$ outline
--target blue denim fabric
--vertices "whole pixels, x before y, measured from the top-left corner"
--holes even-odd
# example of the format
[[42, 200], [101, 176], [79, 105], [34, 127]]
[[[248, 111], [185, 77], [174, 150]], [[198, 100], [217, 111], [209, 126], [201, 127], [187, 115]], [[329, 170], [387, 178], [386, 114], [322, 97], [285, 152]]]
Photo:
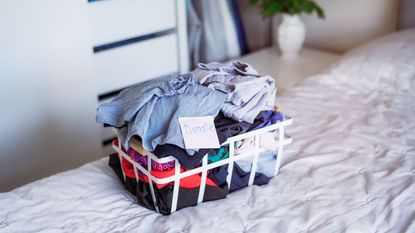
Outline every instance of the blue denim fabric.
[[[129, 143], [132, 136], [139, 135], [142, 141], [143, 148], [148, 151], [153, 151], [157, 145], [169, 143], [184, 148], [184, 143], [178, 121], [178, 117], [216, 116], [224, 103], [226, 95], [198, 84], [192, 72], [181, 75], [173, 75], [156, 79], [133, 86], [123, 91], [109, 103], [102, 104], [98, 109], [97, 114], [97, 122], [120, 128], [119, 134], [124, 147], [129, 149]], [[189, 151], [189, 153], [194, 153], [194, 151]]]
[[269, 76], [260, 76], [256, 70], [251, 66], [242, 62], [235, 61], [227, 65], [215, 62], [207, 64], [199, 63], [197, 69], [193, 71], [200, 84], [227, 94], [226, 103], [222, 106], [222, 111], [226, 117], [230, 117], [239, 122], [244, 121], [252, 124], [258, 113], [264, 110], [271, 110], [274, 105], [276, 91], [275, 82], [273, 78]]

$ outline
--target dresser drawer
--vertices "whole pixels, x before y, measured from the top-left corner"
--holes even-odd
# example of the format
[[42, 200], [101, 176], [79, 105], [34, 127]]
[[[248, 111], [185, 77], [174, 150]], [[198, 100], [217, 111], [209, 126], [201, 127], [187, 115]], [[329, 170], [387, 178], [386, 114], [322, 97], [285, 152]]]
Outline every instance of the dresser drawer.
[[98, 96], [106, 93], [121, 89], [136, 83], [142, 82], [157, 77], [178, 72], [179, 68], [177, 41], [177, 35], [173, 34], [153, 39], [120, 47], [95, 54], [94, 61]]
[[91, 22], [92, 37], [93, 41], [93, 46], [101, 45], [148, 34], [174, 28], [176, 27], [175, 4], [176, 1], [170, 0], [109, 0], [105, 1], [95, 1], [88, 4]]

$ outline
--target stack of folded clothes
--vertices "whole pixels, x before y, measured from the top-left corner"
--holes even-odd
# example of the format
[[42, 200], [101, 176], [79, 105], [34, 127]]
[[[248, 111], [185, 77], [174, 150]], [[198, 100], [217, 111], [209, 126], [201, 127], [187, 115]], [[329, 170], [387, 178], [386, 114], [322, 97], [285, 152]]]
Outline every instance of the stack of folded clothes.
[[[208, 156], [209, 163], [213, 163], [229, 157], [228, 146], [224, 146], [218, 149], [186, 149], [178, 120], [179, 117], [192, 117], [215, 116], [214, 123], [220, 144], [224, 143], [228, 138], [270, 125], [282, 120], [282, 114], [274, 105], [276, 90], [274, 79], [269, 76], [262, 76], [251, 66], [242, 62], [232, 62], [227, 65], [215, 62], [207, 64], [199, 64], [197, 69], [192, 72], [155, 79], [130, 87], [122, 91], [110, 102], [100, 105], [97, 112], [97, 121], [105, 125], [117, 128], [120, 141], [114, 140], [115, 145], [121, 144], [127, 154], [135, 161], [145, 168], [149, 166], [146, 151], [151, 152], [159, 158], [174, 156], [180, 163], [182, 172], [200, 166], [204, 156]], [[249, 173], [252, 161], [248, 160], [237, 160], [234, 165], [231, 183], [226, 182], [228, 170], [226, 164], [208, 171], [203, 202], [223, 198], [230, 192], [237, 190], [248, 185]], [[138, 182], [132, 164], [123, 158], [121, 162], [115, 153], [110, 157], [110, 165], [124, 183], [127, 189], [137, 196], [138, 203], [150, 209], [154, 209], [147, 176], [138, 171]], [[265, 133], [261, 137], [261, 147], [268, 149], [272, 152], [260, 156], [254, 180], [254, 184], [260, 185], [268, 183], [273, 174], [274, 166], [276, 157], [274, 137], [272, 133]], [[181, 179], [177, 209], [183, 208], [187, 206], [196, 205], [200, 186], [201, 173]], [[156, 204], [161, 214], [170, 214], [173, 187], [173, 183], [161, 185], [155, 185]], [[174, 161], [161, 164], [151, 161], [151, 174], [158, 178], [165, 178], [174, 175]], [[253, 148], [254, 140], [249, 138], [235, 143], [235, 155], [243, 153]], [[134, 141], [139, 141], [142, 150], [133, 150], [131, 145]], [[127, 180], [123, 179], [122, 170], [123, 170]]]

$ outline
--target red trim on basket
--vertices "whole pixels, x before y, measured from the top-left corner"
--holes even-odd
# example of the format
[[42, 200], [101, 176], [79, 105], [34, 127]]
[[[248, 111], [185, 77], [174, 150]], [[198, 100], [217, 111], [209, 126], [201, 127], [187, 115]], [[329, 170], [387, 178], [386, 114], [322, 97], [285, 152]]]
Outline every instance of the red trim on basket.
[[[190, 189], [199, 187], [201, 182], [201, 173], [199, 173], [180, 179], [180, 187]], [[127, 177], [135, 179], [134, 167], [133, 164], [123, 157], [121, 163], [124, 173]], [[153, 177], [160, 178], [167, 178], [175, 175], [175, 171], [173, 168], [172, 170], [164, 171], [152, 170], [151, 173]], [[138, 172], [140, 181], [148, 183], [148, 177], [141, 172], [137, 171]], [[206, 180], [206, 185], [213, 186], [218, 186], [214, 181], [207, 177]], [[161, 189], [162, 188], [169, 184], [173, 185], [174, 181], [166, 184], [156, 184], [157, 188]], [[113, 144], [118, 147], [118, 139], [114, 139]], [[181, 167], [180, 172], [187, 171]], [[122, 151], [126, 153], [124, 149], [122, 147]]]

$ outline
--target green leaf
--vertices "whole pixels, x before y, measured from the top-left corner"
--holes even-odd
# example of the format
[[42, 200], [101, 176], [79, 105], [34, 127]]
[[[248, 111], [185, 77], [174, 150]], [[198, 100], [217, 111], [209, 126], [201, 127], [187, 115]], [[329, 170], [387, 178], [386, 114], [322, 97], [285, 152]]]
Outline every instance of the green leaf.
[[301, 5], [301, 0], [293, 0], [291, 1], [292, 5], [293, 8], [297, 8], [301, 7], [302, 3]]
[[324, 19], [325, 19], [325, 15], [324, 11], [321, 7], [316, 4], [316, 11], [319, 18]]
[[266, 16], [271, 16], [277, 13], [281, 12], [282, 6], [281, 2], [273, 1], [272, 2], [268, 2], [267, 5], [263, 5], [263, 7], [261, 13]]
[[314, 2], [310, 1], [304, 1], [303, 7], [304, 11], [308, 14], [311, 14], [315, 8], [315, 6]]
[[312, 0], [249, 0], [250, 3], [254, 5], [259, 5], [261, 11], [260, 11], [263, 16], [272, 16], [278, 13], [285, 13], [293, 15], [298, 14], [303, 12], [309, 14], [316, 12], [317, 16], [324, 19], [325, 17], [323, 9], [316, 3]]

